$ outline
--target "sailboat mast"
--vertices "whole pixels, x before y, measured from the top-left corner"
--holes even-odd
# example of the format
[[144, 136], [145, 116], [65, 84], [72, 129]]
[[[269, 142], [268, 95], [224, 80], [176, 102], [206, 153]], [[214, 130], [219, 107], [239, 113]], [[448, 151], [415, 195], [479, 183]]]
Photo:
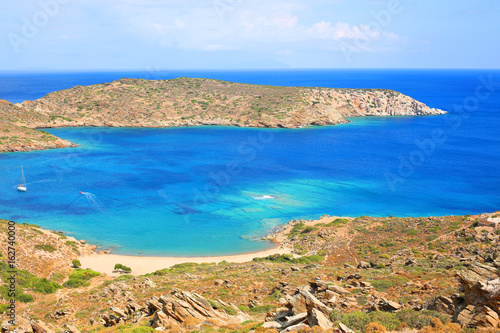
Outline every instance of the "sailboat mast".
[[26, 185], [24, 173], [23, 169], [22, 162], [21, 163], [22, 178], [22, 184], [25, 186]]

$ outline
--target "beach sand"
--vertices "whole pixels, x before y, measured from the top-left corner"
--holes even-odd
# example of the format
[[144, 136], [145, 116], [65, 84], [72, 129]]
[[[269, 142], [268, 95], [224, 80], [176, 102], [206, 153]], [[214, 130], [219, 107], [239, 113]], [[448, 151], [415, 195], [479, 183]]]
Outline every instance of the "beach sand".
[[290, 254], [291, 250], [277, 245], [275, 248], [258, 252], [247, 253], [235, 255], [199, 257], [162, 257], [136, 256], [109, 254], [97, 254], [88, 256], [84, 256], [79, 258], [83, 268], [88, 268], [112, 276], [118, 276], [122, 274], [113, 271], [115, 264], [119, 263], [132, 269], [131, 275], [141, 275], [153, 272], [162, 269], [170, 267], [177, 264], [190, 262], [197, 263], [217, 263], [223, 261], [237, 263], [241, 263], [251, 261], [256, 257], [263, 257], [274, 254]]
[[[282, 245], [284, 239], [292, 226], [286, 223], [279, 233], [269, 237], [277, 244], [274, 248], [262, 251], [235, 255], [217, 256], [195, 257], [159, 257], [122, 255], [98, 253], [87, 256], [83, 256], [79, 258], [83, 268], [88, 268], [112, 276], [117, 276], [122, 275], [118, 272], [114, 272], [114, 268], [115, 264], [119, 263], [132, 269], [131, 275], [142, 275], [173, 266], [177, 264], [189, 262], [198, 263], [217, 263], [223, 261], [237, 263], [241, 263], [251, 261], [257, 257], [265, 257], [274, 254], [292, 254], [291, 249], [287, 248]], [[316, 220], [302, 221], [306, 225], [314, 226], [319, 223], [327, 224], [338, 218], [353, 219], [348, 217], [331, 216], [325, 215]]]

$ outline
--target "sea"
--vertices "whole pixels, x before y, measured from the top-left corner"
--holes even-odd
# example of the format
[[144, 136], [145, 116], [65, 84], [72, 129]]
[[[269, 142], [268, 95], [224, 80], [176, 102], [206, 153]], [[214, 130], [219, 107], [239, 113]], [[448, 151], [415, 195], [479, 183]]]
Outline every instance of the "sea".
[[[313, 70], [49, 72], [0, 72], [0, 98], [15, 103], [36, 99], [56, 90], [117, 80], [123, 77], [153, 79], [170, 79], [178, 77], [200, 77], [255, 84], [290, 86], [393, 89], [449, 113], [437, 116], [352, 118], [348, 124], [296, 129], [262, 129], [229, 127], [129, 128], [67, 128], [47, 129], [50, 133], [78, 144], [76, 148], [0, 154], [0, 218], [33, 224], [82, 239], [118, 254], [162, 256], [204, 256], [233, 254], [265, 250], [274, 245], [260, 239], [271, 230], [293, 219], [316, 219], [323, 215], [350, 216], [409, 217], [478, 214], [500, 210], [500, 70], [333, 70]], [[24, 194], [15, 189], [21, 178], [21, 161], [29, 190]]]

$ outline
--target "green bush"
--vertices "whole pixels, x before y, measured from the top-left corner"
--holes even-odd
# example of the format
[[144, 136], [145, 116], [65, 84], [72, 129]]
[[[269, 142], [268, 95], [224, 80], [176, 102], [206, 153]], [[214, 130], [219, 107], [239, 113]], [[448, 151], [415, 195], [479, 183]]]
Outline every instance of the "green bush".
[[421, 311], [417, 311], [410, 309], [405, 309], [395, 314], [400, 322], [404, 322], [411, 327], [416, 329], [420, 329], [426, 326], [431, 325], [431, 319], [436, 318], [440, 319], [443, 324], [449, 323], [449, 318], [445, 315], [436, 311], [425, 310]]
[[81, 262], [78, 260], [76, 259], [72, 261], [72, 263], [73, 267], [77, 268], [81, 267]]
[[90, 285], [90, 284], [88, 281], [80, 279], [72, 279], [70, 278], [69, 280], [63, 283], [63, 287], [68, 288], [73, 288], [86, 287]]
[[41, 250], [52, 253], [56, 250], [54, 246], [50, 244], [38, 244], [34, 246], [35, 248], [36, 249]]
[[373, 287], [378, 291], [382, 292], [386, 291], [393, 286], [406, 284], [405, 283], [409, 280], [405, 278], [398, 276], [389, 276], [385, 279], [375, 280], [370, 281]]
[[357, 312], [353, 312], [345, 314], [341, 316], [341, 321], [351, 329], [358, 332], [364, 332], [365, 328], [365, 326], [369, 324], [371, 322], [369, 317], [366, 313], [359, 311], [355, 311]]
[[22, 293], [23, 294], [19, 294], [17, 298], [20, 302], [27, 303], [35, 301], [31, 295]]
[[78, 268], [74, 270], [73, 270], [70, 275], [68, 281], [66, 281], [63, 285], [63, 287], [70, 288], [75, 288], [88, 286], [91, 284], [87, 281], [94, 277], [100, 275], [100, 273], [93, 271], [89, 269], [84, 269]]
[[58, 289], [62, 288], [62, 286], [55, 282], [50, 281], [44, 278], [42, 278], [34, 285], [33, 290], [36, 292], [44, 294], [50, 294], [55, 293]]
[[377, 322], [384, 326], [388, 331], [392, 331], [396, 329], [401, 323], [396, 314], [394, 313], [385, 312], [381, 311], [374, 311], [369, 314], [370, 320], [370, 322]]
[[0, 314], [2, 314], [6, 313], [7, 309], [8, 309], [8, 305], [6, 304], [0, 304]]
[[266, 313], [276, 308], [274, 305], [259, 305], [261, 306], [256, 306], [250, 309], [249, 310], [250, 313], [255, 314], [259, 314]]
[[300, 232], [303, 233], [308, 233], [314, 231], [312, 230], [316, 230], [316, 228], [312, 226], [307, 226]]
[[333, 221], [327, 224], [326, 226], [336, 226], [344, 224], [349, 222], [349, 220], [347, 219], [342, 218], [338, 218]]
[[141, 327], [137, 327], [128, 329], [121, 331], [124, 333], [150, 333], [157, 332], [152, 327], [142, 326]]
[[69, 276], [70, 280], [71, 278], [76, 279], [89, 280], [94, 277], [100, 275], [100, 273], [89, 269], [83, 269], [80, 268], [73, 270]]
[[299, 263], [303, 263], [308, 264], [316, 262], [320, 262], [324, 259], [323, 256], [319, 255], [304, 256], [299, 258], [293, 258], [293, 255], [289, 254], [273, 254], [275, 255], [270, 255], [266, 257], [256, 258], [252, 260], [258, 262], [265, 261], [278, 262]]
[[130, 272], [132, 271], [131, 268], [118, 263], [116, 265], [115, 263], [114, 270], [119, 270], [125, 272]]

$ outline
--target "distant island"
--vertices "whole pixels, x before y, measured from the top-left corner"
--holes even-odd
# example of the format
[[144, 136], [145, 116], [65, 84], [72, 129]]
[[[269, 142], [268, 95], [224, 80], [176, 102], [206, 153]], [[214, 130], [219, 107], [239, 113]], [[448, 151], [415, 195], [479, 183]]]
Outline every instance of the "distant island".
[[87, 86], [79, 86], [51, 93], [38, 100], [14, 104], [0, 99], [0, 152], [27, 151], [75, 146], [70, 142], [56, 137], [40, 129], [44, 128], [89, 126], [108, 127], [170, 127], [212, 125], [249, 127], [292, 128], [315, 125], [333, 125], [347, 122], [347, 117], [440, 115], [447, 112], [432, 108], [401, 93], [385, 89], [355, 89], [304, 87], [287, 87], [245, 84], [209, 79], [183, 77], [169, 80], [152, 80], [123, 78], [112, 82]]

